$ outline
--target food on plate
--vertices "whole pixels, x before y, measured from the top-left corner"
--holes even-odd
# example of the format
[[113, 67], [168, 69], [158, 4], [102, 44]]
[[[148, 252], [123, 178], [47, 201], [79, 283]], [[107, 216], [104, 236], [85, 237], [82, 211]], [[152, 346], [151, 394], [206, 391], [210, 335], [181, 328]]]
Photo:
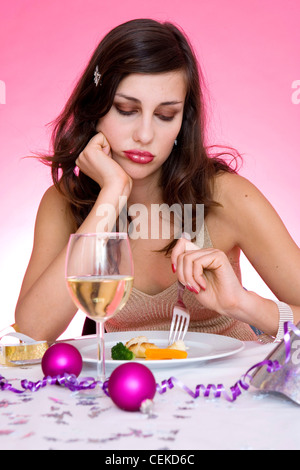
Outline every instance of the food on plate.
[[149, 360], [178, 359], [183, 359], [187, 357], [186, 347], [184, 342], [182, 340], [174, 342], [173, 344], [165, 348], [161, 348], [154, 344], [149, 342], [148, 338], [144, 336], [138, 336], [131, 339], [124, 344], [119, 341], [111, 350], [111, 356], [113, 360], [132, 360], [136, 358]]
[[115, 346], [112, 347], [111, 352], [111, 356], [113, 360], [133, 360], [135, 357], [134, 353], [127, 348], [122, 342], [118, 342]]
[[132, 339], [125, 343], [125, 345], [128, 349], [134, 353], [135, 357], [140, 358], [146, 358], [146, 354], [145, 353], [146, 349], [153, 349], [151, 348], [157, 349], [158, 347], [153, 343], [149, 343], [148, 338], [144, 336], [139, 336]]
[[174, 349], [179, 350], [186, 351], [186, 348], [187, 349], [183, 340], [178, 340], [176, 341], [172, 344], [169, 346], [168, 345], [168, 349]]
[[143, 336], [139, 336], [132, 339], [126, 343], [126, 347], [135, 354], [136, 358], [154, 359], [183, 359], [187, 357], [186, 347], [184, 342], [181, 340], [175, 342], [166, 348], [160, 348], [153, 343], [149, 343], [147, 337]]
[[187, 352], [183, 350], [173, 349], [169, 347], [166, 348], [146, 349], [145, 353], [147, 361], [148, 360], [157, 360], [176, 359], [185, 359], [187, 356]]

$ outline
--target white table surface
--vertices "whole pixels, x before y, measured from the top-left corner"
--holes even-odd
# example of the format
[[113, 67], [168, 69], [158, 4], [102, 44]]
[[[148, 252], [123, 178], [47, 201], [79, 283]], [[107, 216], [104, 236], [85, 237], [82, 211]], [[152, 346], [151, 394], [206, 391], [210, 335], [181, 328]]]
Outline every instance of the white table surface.
[[[49, 385], [39, 390], [18, 395], [9, 391], [0, 391], [0, 449], [84, 450], [128, 450], [152, 450], [159, 451], [229, 449], [241, 450], [262, 449], [300, 449], [300, 406], [282, 395], [269, 393], [263, 393], [251, 387], [230, 404], [225, 398], [201, 397], [194, 399], [181, 389], [174, 387], [163, 394], [155, 393], [153, 414], [149, 416], [138, 412], [127, 412], [120, 409], [105, 394], [97, 400], [77, 399], [69, 389], [55, 385]], [[253, 342], [246, 342], [244, 350], [230, 357], [205, 362], [192, 367], [161, 370], [154, 372], [157, 384], [173, 376], [179, 379], [193, 391], [198, 384], [224, 384], [226, 389], [235, 384], [251, 366], [264, 359], [275, 346], [271, 344], [265, 345]], [[25, 378], [35, 382], [43, 378], [42, 367], [38, 364], [28, 367], [0, 367], [0, 373], [15, 387], [21, 389], [20, 380]], [[80, 377], [92, 376], [95, 372], [94, 364], [85, 364]]]

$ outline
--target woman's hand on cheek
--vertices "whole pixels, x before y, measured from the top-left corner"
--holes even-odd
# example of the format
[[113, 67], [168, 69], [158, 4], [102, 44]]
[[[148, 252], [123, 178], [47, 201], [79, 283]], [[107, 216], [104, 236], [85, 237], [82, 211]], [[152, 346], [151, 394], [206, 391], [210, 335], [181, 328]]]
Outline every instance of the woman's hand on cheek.
[[177, 273], [179, 281], [186, 286], [187, 289], [194, 293], [201, 304], [206, 308], [216, 311], [221, 314], [235, 316], [235, 312], [237, 312], [244, 296], [245, 291], [241, 285], [225, 253], [216, 249], [200, 249], [194, 244], [183, 238], [179, 239], [172, 252], [171, 259], [173, 270]]
[[118, 163], [115, 162], [112, 158], [111, 146], [102, 132], [98, 132], [88, 143], [84, 150], [79, 155], [75, 163], [81, 171], [98, 183], [102, 189], [106, 186], [116, 183], [128, 184], [131, 190], [132, 183], [131, 179]]

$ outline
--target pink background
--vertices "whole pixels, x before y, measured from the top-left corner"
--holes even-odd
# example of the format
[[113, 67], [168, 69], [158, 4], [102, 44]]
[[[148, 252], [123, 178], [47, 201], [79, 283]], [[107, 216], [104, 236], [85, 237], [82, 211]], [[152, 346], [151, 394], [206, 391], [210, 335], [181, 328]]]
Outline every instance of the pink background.
[[[293, 82], [300, 79], [300, 0], [161, 0], [122, 0], [14, 0], [0, 5], [0, 130], [1, 134], [0, 145], [1, 179], [0, 193], [1, 222], [0, 243], [0, 270], [1, 302], [0, 329], [13, 322], [14, 310], [21, 283], [31, 252], [35, 217], [39, 202], [45, 190], [51, 183], [49, 170], [37, 161], [23, 157], [48, 148], [50, 134], [46, 126], [61, 110], [78, 77], [98, 42], [110, 29], [120, 23], [134, 18], [147, 17], [175, 22], [184, 29], [192, 41], [205, 73], [210, 94], [209, 105], [211, 117], [211, 141], [235, 146], [245, 156], [242, 174], [252, 180], [268, 198], [279, 213], [296, 242], [300, 243], [299, 207], [300, 195], [299, 175], [300, 121], [300, 105], [291, 97], [295, 91], [292, 87]], [[267, 296], [272, 296], [243, 258], [244, 286]], [[72, 324], [67, 334], [80, 334], [81, 317]]]

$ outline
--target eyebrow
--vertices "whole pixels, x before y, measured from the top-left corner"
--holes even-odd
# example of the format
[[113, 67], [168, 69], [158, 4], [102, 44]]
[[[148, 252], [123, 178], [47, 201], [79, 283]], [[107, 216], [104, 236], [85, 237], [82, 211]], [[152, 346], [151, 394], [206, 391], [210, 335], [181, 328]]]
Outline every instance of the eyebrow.
[[[124, 98], [130, 101], [132, 101], [136, 103], [141, 103], [141, 101], [136, 98], [129, 96], [126, 95], [121, 93], [116, 93], [116, 96], [119, 96]], [[181, 104], [183, 102], [181, 101], [177, 101], [173, 100], [175, 101], [168, 101], [160, 103], [158, 106], [162, 106], [173, 105]]]

